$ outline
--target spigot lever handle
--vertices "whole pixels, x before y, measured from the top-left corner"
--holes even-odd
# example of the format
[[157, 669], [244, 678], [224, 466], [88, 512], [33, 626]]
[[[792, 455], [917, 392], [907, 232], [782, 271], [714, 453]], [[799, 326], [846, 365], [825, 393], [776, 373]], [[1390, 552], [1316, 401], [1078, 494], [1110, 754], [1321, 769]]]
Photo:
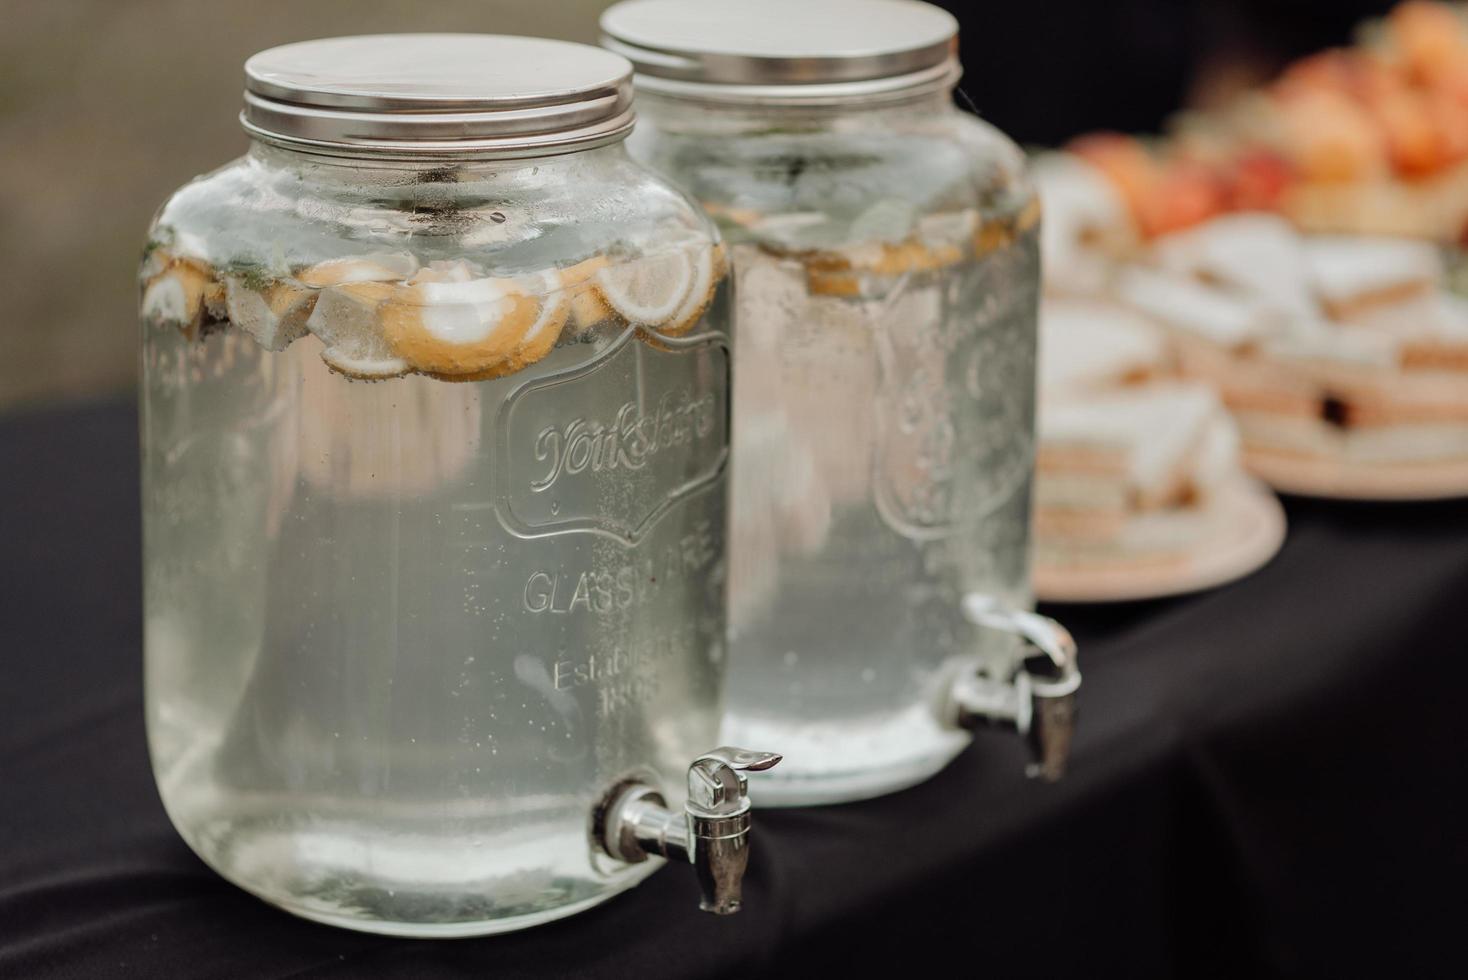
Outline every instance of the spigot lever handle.
[[671, 810], [651, 780], [637, 777], [617, 783], [605, 794], [593, 817], [594, 836], [602, 850], [618, 860], [636, 864], [652, 854], [692, 863], [702, 893], [700, 908], [721, 915], [737, 912], [742, 903], [742, 881], [747, 866], [752, 819], [745, 772], [769, 769], [781, 761], [781, 755], [723, 746], [695, 759], [688, 768], [688, 798], [681, 813]]
[[975, 593], [964, 596], [961, 607], [966, 618], [975, 625], [1014, 635], [1024, 642], [1028, 650], [1017, 670], [996, 678], [984, 671], [958, 678], [952, 689], [958, 725], [969, 729], [999, 724], [1021, 734], [1029, 741], [1035, 759], [1027, 772], [1053, 782], [1063, 774], [1070, 750], [1075, 721], [1075, 696], [1081, 682], [1076, 644], [1070, 633], [1053, 619], [1025, 610], [1012, 608], [994, 597]]
[[747, 771], [761, 771], [773, 768], [783, 757], [777, 753], [759, 752], [726, 746], [714, 750], [695, 760], [688, 769], [688, 811], [695, 816], [724, 816], [737, 814], [748, 807], [747, 778], [742, 774]]
[[1076, 669], [1078, 649], [1072, 635], [1056, 620], [1025, 610], [1010, 608], [993, 597], [979, 594], [968, 594], [963, 601], [963, 610], [969, 620], [978, 625], [1019, 636], [1030, 646], [1047, 657], [1055, 675], [1061, 675]]

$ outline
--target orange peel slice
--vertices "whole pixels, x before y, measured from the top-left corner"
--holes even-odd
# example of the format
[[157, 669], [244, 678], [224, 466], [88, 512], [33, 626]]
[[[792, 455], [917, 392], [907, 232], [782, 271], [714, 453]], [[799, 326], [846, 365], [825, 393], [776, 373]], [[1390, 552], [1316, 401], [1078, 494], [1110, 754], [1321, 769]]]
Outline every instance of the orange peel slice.
[[296, 277], [301, 284], [314, 288], [319, 288], [369, 282], [396, 282], [406, 280], [419, 271], [419, 260], [409, 252], [397, 253], [381, 253], [332, 259], [321, 262], [299, 272]]
[[507, 360], [538, 316], [541, 304], [535, 297], [526, 294], [513, 279], [485, 278], [466, 281], [423, 281], [397, 288], [382, 310], [383, 336], [390, 350], [415, 370], [446, 377], [483, 374]]

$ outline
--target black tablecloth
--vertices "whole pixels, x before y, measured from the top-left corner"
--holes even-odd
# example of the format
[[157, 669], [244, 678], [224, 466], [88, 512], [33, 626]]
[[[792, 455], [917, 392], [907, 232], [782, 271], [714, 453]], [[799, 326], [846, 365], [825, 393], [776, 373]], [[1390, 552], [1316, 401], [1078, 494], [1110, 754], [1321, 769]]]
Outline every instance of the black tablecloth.
[[760, 813], [745, 913], [727, 920], [697, 913], [691, 876], [669, 871], [588, 914], [494, 939], [425, 942], [373, 937], [297, 921], [223, 882], [194, 858], [170, 828], [151, 783], [142, 728], [136, 423], [129, 404], [25, 414], [0, 426], [0, 977], [678, 977], [970, 972], [977, 976], [1463, 976], [1458, 936], [1468, 914], [1468, 771], [1461, 754], [1468, 662], [1462, 619], [1468, 606], [1468, 504], [1383, 505], [1290, 502], [1291, 539], [1271, 566], [1239, 584], [1188, 599], [1060, 611], [1081, 640], [1085, 685], [1072, 774], [1057, 786], [1024, 781], [1015, 740], [986, 736], [931, 782], [879, 801], [824, 809]]

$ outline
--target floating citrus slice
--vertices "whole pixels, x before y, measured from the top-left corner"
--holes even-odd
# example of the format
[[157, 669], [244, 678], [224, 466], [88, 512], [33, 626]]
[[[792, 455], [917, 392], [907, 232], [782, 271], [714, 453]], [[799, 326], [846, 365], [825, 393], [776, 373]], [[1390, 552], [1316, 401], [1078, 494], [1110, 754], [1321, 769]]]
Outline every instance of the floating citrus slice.
[[578, 332], [585, 332], [611, 315], [611, 309], [593, 284], [587, 283], [568, 290], [571, 307], [570, 322]]
[[673, 248], [626, 262], [605, 267], [596, 273], [593, 280], [601, 297], [610, 308], [632, 325], [656, 328], [672, 322], [682, 309], [697, 276], [694, 258], [689, 249]]
[[338, 348], [327, 348], [321, 352], [321, 360], [334, 372], [356, 380], [375, 381], [399, 377], [409, 372], [409, 365], [400, 359], [375, 355], [359, 356]]
[[507, 365], [511, 371], [516, 371], [543, 358], [555, 345], [571, 314], [571, 299], [563, 283], [562, 274], [553, 270], [521, 278], [521, 286], [539, 298], [539, 313], [526, 331], [507, 360]]
[[585, 331], [609, 316], [612, 311], [593, 282], [595, 275], [607, 267], [609, 263], [605, 256], [598, 255], [558, 271], [562, 292], [569, 304], [568, 324], [578, 331]]
[[443, 380], [464, 381], [492, 380], [518, 371], [542, 359], [554, 348], [567, 325], [589, 326], [605, 318], [609, 311], [588, 280], [608, 264], [604, 257], [596, 256], [570, 267], [519, 276], [513, 282], [526, 295], [534, 298], [538, 305], [535, 318], [508, 356], [486, 369], [472, 373], [455, 375], [433, 374]]
[[419, 281], [398, 288], [382, 311], [383, 336], [392, 352], [417, 370], [445, 377], [478, 375], [497, 366], [509, 357], [539, 315], [540, 305], [536, 298], [525, 294], [513, 279], [483, 278], [466, 281]]
[[333, 259], [318, 263], [300, 272], [296, 278], [304, 285], [316, 288], [366, 282], [393, 282], [406, 280], [419, 270], [419, 263], [416, 257], [408, 253], [382, 253]]
[[228, 322], [226, 284], [218, 279], [211, 279], [205, 286], [203, 294], [204, 307], [209, 316], [217, 321]]
[[993, 218], [982, 222], [974, 236], [974, 248], [977, 255], [981, 256], [1013, 244], [1015, 240], [1039, 224], [1041, 216], [1041, 205], [1038, 197], [1033, 199], [1019, 212], [1009, 215]]
[[861, 296], [864, 291], [863, 279], [860, 273], [850, 268], [832, 268], [821, 260], [806, 262], [808, 291], [813, 295], [853, 298]]
[[307, 333], [307, 321], [314, 309], [317, 297], [315, 291], [283, 282], [277, 282], [258, 290], [250, 288], [237, 279], [229, 278], [224, 285], [224, 310], [228, 320], [250, 335], [266, 350], [280, 351]]
[[805, 257], [809, 289], [813, 294], [846, 297], [856, 297], [866, 294], [870, 279], [891, 279], [905, 275], [933, 271], [952, 266], [963, 260], [965, 253], [963, 247], [953, 242], [927, 243], [913, 238], [895, 243], [870, 243], [836, 252], [816, 252]]
[[149, 279], [144, 288], [141, 303], [141, 312], [144, 318], [158, 324], [175, 327], [191, 340], [198, 336], [206, 311], [206, 299], [214, 282], [212, 271], [206, 263], [193, 259], [168, 257], [161, 262], [162, 270]]
[[673, 316], [659, 331], [665, 335], [678, 336], [688, 332], [700, 319], [713, 299], [719, 284], [727, 273], [727, 262], [723, 244], [712, 244], [695, 249], [693, 261], [694, 277], [686, 298]]
[[965, 210], [934, 212], [918, 219], [915, 234], [916, 239], [934, 251], [942, 251], [949, 246], [957, 246], [960, 251], [970, 242], [979, 225], [978, 213], [970, 208]]
[[407, 372], [411, 366], [396, 354], [384, 340], [379, 310], [396, 289], [391, 283], [362, 281], [322, 289], [306, 322], [307, 329], [324, 343], [322, 358], [333, 370], [354, 378], [371, 380], [398, 376]]

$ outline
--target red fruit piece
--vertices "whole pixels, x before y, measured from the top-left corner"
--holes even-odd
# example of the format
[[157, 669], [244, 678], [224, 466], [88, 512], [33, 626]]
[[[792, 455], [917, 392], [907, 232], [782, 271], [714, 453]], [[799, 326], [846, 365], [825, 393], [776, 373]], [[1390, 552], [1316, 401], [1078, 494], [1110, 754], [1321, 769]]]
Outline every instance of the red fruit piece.
[[1132, 137], [1116, 133], [1097, 133], [1079, 137], [1069, 145], [1070, 151], [1088, 162], [1102, 172], [1118, 190], [1134, 215], [1139, 214], [1141, 205], [1150, 197], [1161, 178], [1161, 168], [1144, 145]]
[[1439, 87], [1445, 82], [1461, 79], [1468, 70], [1468, 27], [1449, 5], [1421, 0], [1411, 0], [1396, 7], [1389, 16], [1388, 23], [1394, 46], [1400, 55], [1406, 72], [1418, 84]]
[[1238, 211], [1275, 211], [1281, 208], [1283, 196], [1294, 179], [1294, 174], [1287, 160], [1272, 151], [1260, 148], [1243, 152], [1232, 163], [1227, 176], [1227, 194], [1229, 210]]
[[1186, 161], [1174, 161], [1164, 172], [1142, 204], [1138, 216], [1143, 235], [1153, 237], [1188, 228], [1201, 223], [1225, 211], [1228, 203], [1224, 184], [1216, 173], [1203, 165]]

